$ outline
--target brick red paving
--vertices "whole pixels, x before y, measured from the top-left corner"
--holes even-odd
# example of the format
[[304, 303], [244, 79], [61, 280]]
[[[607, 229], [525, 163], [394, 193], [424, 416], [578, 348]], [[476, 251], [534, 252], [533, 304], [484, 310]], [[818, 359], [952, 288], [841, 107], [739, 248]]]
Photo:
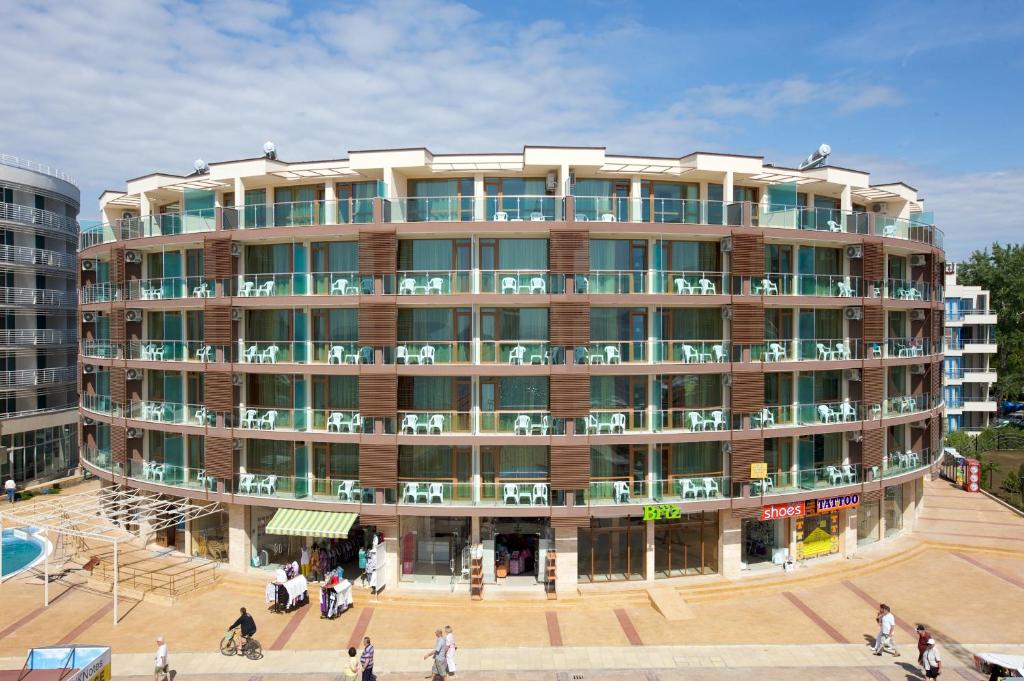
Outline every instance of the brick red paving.
[[374, 607], [366, 607], [360, 614], [354, 629], [348, 643], [348, 647], [359, 647], [361, 644], [367, 630], [374, 611]]
[[269, 650], [282, 650], [298, 628], [304, 618], [313, 607], [310, 603], [305, 606], [300, 608], [293, 613], [289, 621], [282, 631], [271, 645]]
[[547, 627], [551, 646], [558, 647], [564, 646], [563, 645], [557, 613], [549, 610], [546, 614]]
[[641, 646], [643, 643], [636, 629], [628, 615], [624, 609], [616, 609], [614, 612], [627, 639], [632, 646]]
[[62, 644], [66, 644], [74, 641], [101, 618], [112, 612], [114, 605], [113, 600], [100, 608], [82, 622], [57, 643]]
[[792, 592], [786, 591], [781, 594], [835, 641], [839, 643], [851, 643], [840, 632], [833, 627], [824, 619], [808, 606], [794, 594]]
[[955, 551], [951, 554], [1015, 586], [1024, 589], [1024, 581], [1018, 578], [991, 567], [972, 557], [959, 551]]

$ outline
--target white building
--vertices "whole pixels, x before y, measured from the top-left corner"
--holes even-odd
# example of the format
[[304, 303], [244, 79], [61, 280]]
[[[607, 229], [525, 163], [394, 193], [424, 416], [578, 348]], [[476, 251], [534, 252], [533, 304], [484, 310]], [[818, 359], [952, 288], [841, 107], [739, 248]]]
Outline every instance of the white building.
[[998, 380], [993, 360], [997, 351], [996, 336], [997, 315], [989, 308], [990, 292], [978, 287], [957, 284], [956, 265], [951, 263], [945, 267], [945, 355], [944, 388], [947, 427], [948, 431], [959, 430], [978, 431], [988, 426], [997, 410], [997, 403], [991, 387]]

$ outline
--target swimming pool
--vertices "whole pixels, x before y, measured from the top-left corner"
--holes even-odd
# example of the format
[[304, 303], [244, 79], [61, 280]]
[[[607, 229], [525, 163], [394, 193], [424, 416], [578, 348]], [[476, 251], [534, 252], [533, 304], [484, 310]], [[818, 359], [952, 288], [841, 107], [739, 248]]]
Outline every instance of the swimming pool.
[[35, 528], [25, 528], [21, 529], [4, 529], [2, 537], [2, 566], [3, 570], [2, 577], [7, 577], [30, 567], [42, 558], [45, 542], [34, 533]]

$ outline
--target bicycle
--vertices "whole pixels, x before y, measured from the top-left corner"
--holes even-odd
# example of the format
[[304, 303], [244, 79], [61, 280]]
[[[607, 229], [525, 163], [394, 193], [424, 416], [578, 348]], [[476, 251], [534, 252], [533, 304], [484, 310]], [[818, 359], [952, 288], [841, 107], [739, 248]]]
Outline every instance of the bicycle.
[[220, 648], [220, 652], [226, 656], [232, 656], [240, 653], [247, 658], [251, 660], [257, 660], [263, 658], [262, 648], [261, 644], [253, 638], [239, 646], [237, 630], [230, 630], [221, 641]]

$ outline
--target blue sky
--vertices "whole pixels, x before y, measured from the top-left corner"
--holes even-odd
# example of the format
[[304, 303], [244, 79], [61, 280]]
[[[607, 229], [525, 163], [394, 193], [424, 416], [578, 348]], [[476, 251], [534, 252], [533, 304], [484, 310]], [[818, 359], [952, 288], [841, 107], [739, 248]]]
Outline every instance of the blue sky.
[[918, 188], [946, 235], [951, 259], [992, 241], [1019, 241], [1023, 221], [1016, 206], [1024, 189], [1024, 2], [709, 3], [608, 1], [469, 3], [428, 0], [329, 3], [225, 0], [221, 2], [111, 0], [102, 3], [20, 2], [6, 7], [0, 33], [6, 91], [0, 103], [0, 150], [60, 166], [77, 177], [83, 191], [83, 218], [95, 217], [98, 192], [150, 171], [187, 172], [197, 156], [210, 161], [256, 155], [266, 139], [274, 140], [283, 159], [334, 158], [359, 148], [427, 146], [436, 151], [511, 151], [528, 144], [601, 145], [616, 153], [682, 155], [698, 149], [764, 155], [769, 162], [792, 166], [823, 141], [834, 148], [832, 163], [871, 171], [873, 183], [902, 180]]

